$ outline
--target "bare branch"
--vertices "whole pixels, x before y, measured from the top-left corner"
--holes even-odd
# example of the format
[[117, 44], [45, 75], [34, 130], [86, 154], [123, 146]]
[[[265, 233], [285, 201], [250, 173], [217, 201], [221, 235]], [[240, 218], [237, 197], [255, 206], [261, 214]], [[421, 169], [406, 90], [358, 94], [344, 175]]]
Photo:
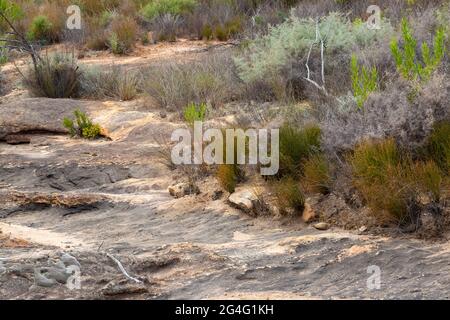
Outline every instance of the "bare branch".
[[[324, 64], [325, 66], [324, 57], [324, 42], [322, 37], [320, 33], [319, 25], [319, 21], [317, 21], [316, 24], [316, 39], [311, 44], [308, 52], [307, 59], [305, 65], [307, 72], [307, 76], [302, 78], [307, 81], [313, 85], [320, 90], [321, 90], [326, 94], [324, 95], [328, 95], [325, 86], [325, 69]], [[312, 80], [310, 76], [311, 74], [309, 63], [310, 58], [313, 47], [316, 43], [320, 44], [321, 52], [321, 79], [322, 85], [319, 85], [316, 81]]]
[[142, 281], [136, 278], [130, 276], [124, 268], [121, 262], [113, 256], [111, 254], [107, 253], [106, 252], [107, 257], [108, 257], [114, 261], [118, 266], [120, 270], [124, 275], [124, 276], [130, 280], [131, 280], [137, 283], [142, 283]]

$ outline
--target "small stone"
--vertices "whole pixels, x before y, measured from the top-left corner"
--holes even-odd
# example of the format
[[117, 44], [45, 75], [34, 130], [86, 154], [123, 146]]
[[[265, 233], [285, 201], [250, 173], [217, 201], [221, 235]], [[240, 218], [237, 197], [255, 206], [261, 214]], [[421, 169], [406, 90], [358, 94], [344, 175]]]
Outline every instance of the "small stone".
[[81, 267], [81, 266], [77, 259], [69, 254], [65, 253], [61, 256], [61, 260], [67, 268], [69, 266], [75, 265], [79, 267]]
[[362, 226], [358, 229], [359, 233], [364, 233], [367, 229], [367, 227], [366, 226]]
[[176, 198], [180, 198], [191, 194], [196, 194], [200, 193], [198, 187], [187, 183], [179, 183], [177, 184], [169, 187], [168, 190], [170, 194], [171, 195]]
[[45, 287], [51, 287], [57, 284], [57, 281], [54, 279], [50, 279], [45, 276], [42, 273], [41, 275], [41, 270], [40, 268], [36, 268], [34, 271], [35, 284], [38, 286]]
[[249, 190], [244, 189], [244, 190], [237, 191], [233, 193], [229, 196], [228, 201], [234, 206], [243, 211], [247, 213], [254, 213], [254, 210], [257, 205], [259, 201], [258, 197], [251, 191]]
[[325, 230], [329, 229], [330, 225], [328, 223], [324, 222], [321, 222], [314, 224], [314, 228], [316, 228], [318, 230]]

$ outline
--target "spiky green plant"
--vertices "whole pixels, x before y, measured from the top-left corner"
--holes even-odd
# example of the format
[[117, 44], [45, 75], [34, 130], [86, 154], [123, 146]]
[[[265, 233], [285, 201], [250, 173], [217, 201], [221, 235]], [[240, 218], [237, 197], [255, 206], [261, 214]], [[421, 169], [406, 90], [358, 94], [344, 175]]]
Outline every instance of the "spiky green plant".
[[361, 110], [370, 93], [377, 90], [378, 84], [378, 72], [375, 66], [369, 70], [364, 66], [359, 67], [356, 55], [353, 54], [351, 60], [351, 76], [353, 92], [355, 98], [358, 106]]
[[392, 55], [395, 61], [398, 70], [403, 77], [412, 81], [427, 81], [431, 75], [441, 62], [445, 53], [445, 40], [446, 36], [444, 28], [440, 28], [437, 30], [433, 40], [433, 48], [432, 52], [426, 41], [421, 44], [421, 55], [416, 51], [417, 41], [413, 36], [407, 20], [404, 18], [401, 23], [402, 36], [403, 40], [403, 48], [400, 48], [399, 42], [397, 39], [393, 39], [390, 46]]
[[204, 121], [206, 117], [207, 108], [207, 104], [205, 103], [198, 104], [198, 105], [194, 103], [190, 103], [184, 110], [184, 118], [187, 123], [191, 126], [194, 126], [194, 122], [197, 121]]
[[79, 110], [74, 111], [75, 120], [68, 118], [67, 117], [63, 119], [63, 126], [68, 129], [71, 136], [73, 137], [78, 136], [87, 139], [93, 139], [98, 138], [101, 134], [101, 128], [98, 124], [94, 124], [85, 113]]

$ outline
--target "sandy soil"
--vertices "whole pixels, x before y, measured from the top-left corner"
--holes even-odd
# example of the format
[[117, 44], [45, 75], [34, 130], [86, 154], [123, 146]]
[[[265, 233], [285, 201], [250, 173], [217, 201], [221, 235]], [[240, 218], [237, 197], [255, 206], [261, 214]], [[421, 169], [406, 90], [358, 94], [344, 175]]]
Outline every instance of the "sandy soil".
[[[181, 299], [348, 299], [355, 298], [394, 299], [449, 298], [450, 276], [450, 247], [447, 242], [427, 242], [399, 237], [393, 238], [363, 234], [332, 228], [326, 231], [320, 231], [295, 219], [285, 219], [267, 216], [254, 218], [228, 206], [225, 196], [217, 200], [212, 200], [214, 185], [203, 189], [200, 195], [174, 199], [166, 192], [169, 185], [180, 180], [176, 172], [170, 170], [159, 161], [160, 135], [166, 136], [180, 124], [161, 118], [157, 109], [140, 106], [139, 102], [100, 102], [31, 98], [21, 95], [18, 99], [4, 98], [0, 106], [0, 141], [6, 134], [26, 132], [32, 143], [23, 145], [0, 145], [0, 298], [13, 299]], [[109, 139], [90, 141], [71, 139], [61, 131], [61, 120], [76, 107], [83, 109], [108, 130]], [[67, 252], [80, 263], [81, 289], [71, 290], [61, 283], [46, 287], [38, 285], [36, 269], [50, 269], [62, 261]], [[146, 55], [121, 58], [120, 62], [134, 67], [163, 58], [206, 48], [204, 44], [182, 42], [166, 46], [150, 46]], [[381, 289], [369, 289], [367, 285], [369, 279], [368, 266], [377, 265], [381, 272]], [[139, 283], [128, 280], [108, 254], [112, 254]], [[86, 57], [83, 62], [93, 64], [107, 63], [105, 57]]]

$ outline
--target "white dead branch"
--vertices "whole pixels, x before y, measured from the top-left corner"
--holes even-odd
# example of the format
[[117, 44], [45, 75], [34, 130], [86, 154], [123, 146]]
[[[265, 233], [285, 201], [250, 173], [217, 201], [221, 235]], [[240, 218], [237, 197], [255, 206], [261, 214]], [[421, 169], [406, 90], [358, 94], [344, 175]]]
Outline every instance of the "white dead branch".
[[107, 257], [108, 257], [115, 262], [118, 266], [120, 270], [124, 275], [124, 276], [130, 280], [134, 281], [136, 283], [142, 283], [142, 281], [129, 275], [125, 269], [124, 268], [121, 262], [113, 256], [111, 254], [107, 253], [106, 252]]
[[[313, 85], [320, 90], [322, 90], [327, 96], [327, 93], [325, 85], [324, 64], [325, 64], [324, 57], [324, 42], [322, 37], [320, 33], [319, 25], [319, 21], [317, 21], [316, 24], [316, 38], [314, 42], [310, 46], [307, 58], [305, 65], [307, 70], [307, 77], [303, 77], [303, 79], [307, 81]], [[311, 79], [311, 74], [309, 66], [309, 62], [311, 54], [313, 47], [316, 43], [320, 45], [321, 53], [321, 81], [322, 85], [320, 85], [315, 81]]]

